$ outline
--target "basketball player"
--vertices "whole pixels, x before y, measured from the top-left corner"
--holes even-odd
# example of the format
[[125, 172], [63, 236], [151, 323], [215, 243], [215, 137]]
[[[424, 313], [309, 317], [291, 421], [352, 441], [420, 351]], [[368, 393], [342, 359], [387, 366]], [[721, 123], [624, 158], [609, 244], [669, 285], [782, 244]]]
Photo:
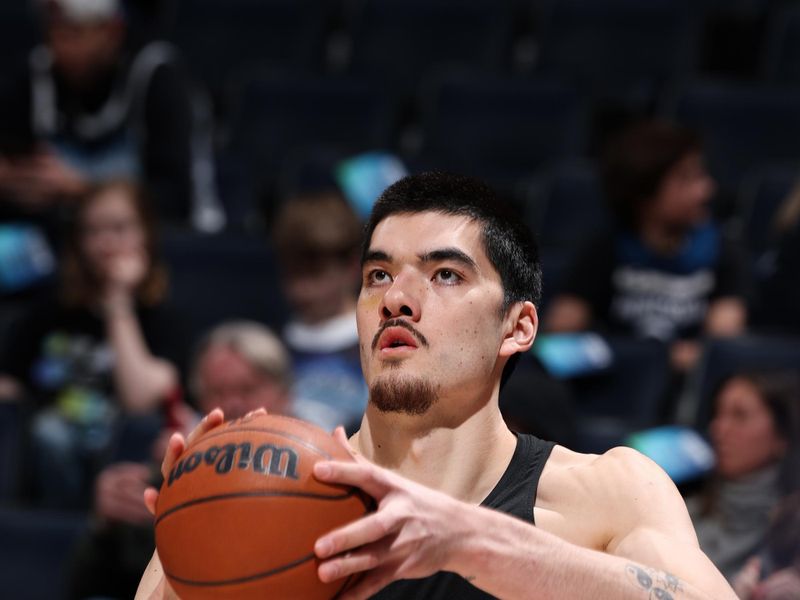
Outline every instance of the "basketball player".
[[[630, 449], [614, 449], [601, 456], [576, 454], [566, 448], [508, 431], [497, 408], [500, 385], [519, 355], [532, 346], [538, 323], [536, 307], [541, 278], [536, 249], [526, 229], [501, 210], [491, 190], [472, 179], [432, 173], [406, 178], [387, 189], [377, 203], [368, 224], [362, 263], [363, 280], [357, 310], [362, 366], [371, 397], [360, 431], [348, 441], [357, 462], [318, 462], [314, 475], [324, 481], [358, 486], [377, 500], [378, 511], [318, 539], [319, 577], [326, 582], [360, 572], [364, 577], [341, 598], [505, 598], [734, 599], [736, 595], [699, 547], [682, 499], [667, 476], [650, 461]], [[162, 598], [167, 587], [155, 555], [140, 587], [139, 598]], [[168, 447], [164, 468], [169, 469], [185, 444], [176, 436]], [[193, 436], [222, 423], [221, 412], [213, 411]], [[145, 499], [152, 509], [157, 492], [149, 490]], [[348, 447], [340, 428], [335, 435]]]

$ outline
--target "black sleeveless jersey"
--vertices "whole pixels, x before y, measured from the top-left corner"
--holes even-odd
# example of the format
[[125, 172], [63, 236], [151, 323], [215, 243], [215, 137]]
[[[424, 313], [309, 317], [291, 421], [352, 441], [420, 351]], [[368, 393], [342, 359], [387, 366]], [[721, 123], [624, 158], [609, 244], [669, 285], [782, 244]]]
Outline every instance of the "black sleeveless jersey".
[[[540, 440], [534, 436], [518, 434], [516, 448], [508, 467], [495, 487], [481, 504], [481, 506], [497, 510], [519, 518], [530, 523], [535, 523], [533, 510], [540, 476], [555, 443]], [[473, 586], [465, 579], [453, 573], [439, 572], [431, 576], [423, 579], [402, 580], [392, 583], [371, 598], [379, 600], [482, 600], [493, 598], [493, 596]]]

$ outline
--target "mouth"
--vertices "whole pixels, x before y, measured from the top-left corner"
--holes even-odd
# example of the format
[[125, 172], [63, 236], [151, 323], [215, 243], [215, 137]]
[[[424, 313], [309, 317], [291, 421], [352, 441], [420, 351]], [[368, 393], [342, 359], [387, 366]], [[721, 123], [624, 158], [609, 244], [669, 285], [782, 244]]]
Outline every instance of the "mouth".
[[389, 355], [396, 355], [416, 350], [418, 346], [414, 336], [408, 331], [399, 327], [391, 327], [384, 330], [381, 334], [378, 341], [378, 346], [380, 354], [384, 356]]

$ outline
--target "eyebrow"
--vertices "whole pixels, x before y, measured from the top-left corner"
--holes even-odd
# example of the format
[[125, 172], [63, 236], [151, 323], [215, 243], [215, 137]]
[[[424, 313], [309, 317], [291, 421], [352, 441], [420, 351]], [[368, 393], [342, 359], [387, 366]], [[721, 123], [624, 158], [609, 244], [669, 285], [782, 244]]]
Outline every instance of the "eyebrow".
[[[453, 247], [448, 247], [430, 251], [418, 256], [420, 262], [424, 263], [439, 262], [448, 260], [457, 262], [470, 269], [475, 271], [479, 271], [478, 266], [474, 259], [460, 249]], [[385, 252], [380, 250], [373, 250], [366, 253], [362, 262], [362, 266], [371, 262], [384, 262], [389, 263], [393, 262], [393, 258]]]
[[457, 262], [474, 271], [479, 271], [478, 266], [474, 259], [460, 249], [459, 248], [444, 248], [430, 251], [419, 256], [421, 262], [426, 263], [432, 262], [451, 261]]

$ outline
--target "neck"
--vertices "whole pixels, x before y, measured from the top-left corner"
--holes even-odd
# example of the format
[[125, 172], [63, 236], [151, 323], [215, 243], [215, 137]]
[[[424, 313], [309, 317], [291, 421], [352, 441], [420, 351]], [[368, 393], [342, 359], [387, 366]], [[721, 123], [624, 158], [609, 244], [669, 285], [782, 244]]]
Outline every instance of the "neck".
[[640, 236], [645, 245], [649, 247], [658, 253], [668, 255], [677, 253], [686, 241], [688, 230], [682, 227], [673, 227], [666, 225], [661, 222], [651, 221], [645, 220], [641, 223], [640, 230]]
[[[430, 415], [414, 416], [380, 412], [372, 405], [368, 406], [360, 431], [352, 439], [353, 446], [366, 458], [417, 482], [467, 502], [478, 504], [489, 494], [507, 467], [516, 447], [516, 438], [506, 426], [499, 411], [496, 391], [494, 397], [465, 419], [455, 424], [437, 424], [432, 427]], [[443, 397], [438, 402], [447, 402]]]

